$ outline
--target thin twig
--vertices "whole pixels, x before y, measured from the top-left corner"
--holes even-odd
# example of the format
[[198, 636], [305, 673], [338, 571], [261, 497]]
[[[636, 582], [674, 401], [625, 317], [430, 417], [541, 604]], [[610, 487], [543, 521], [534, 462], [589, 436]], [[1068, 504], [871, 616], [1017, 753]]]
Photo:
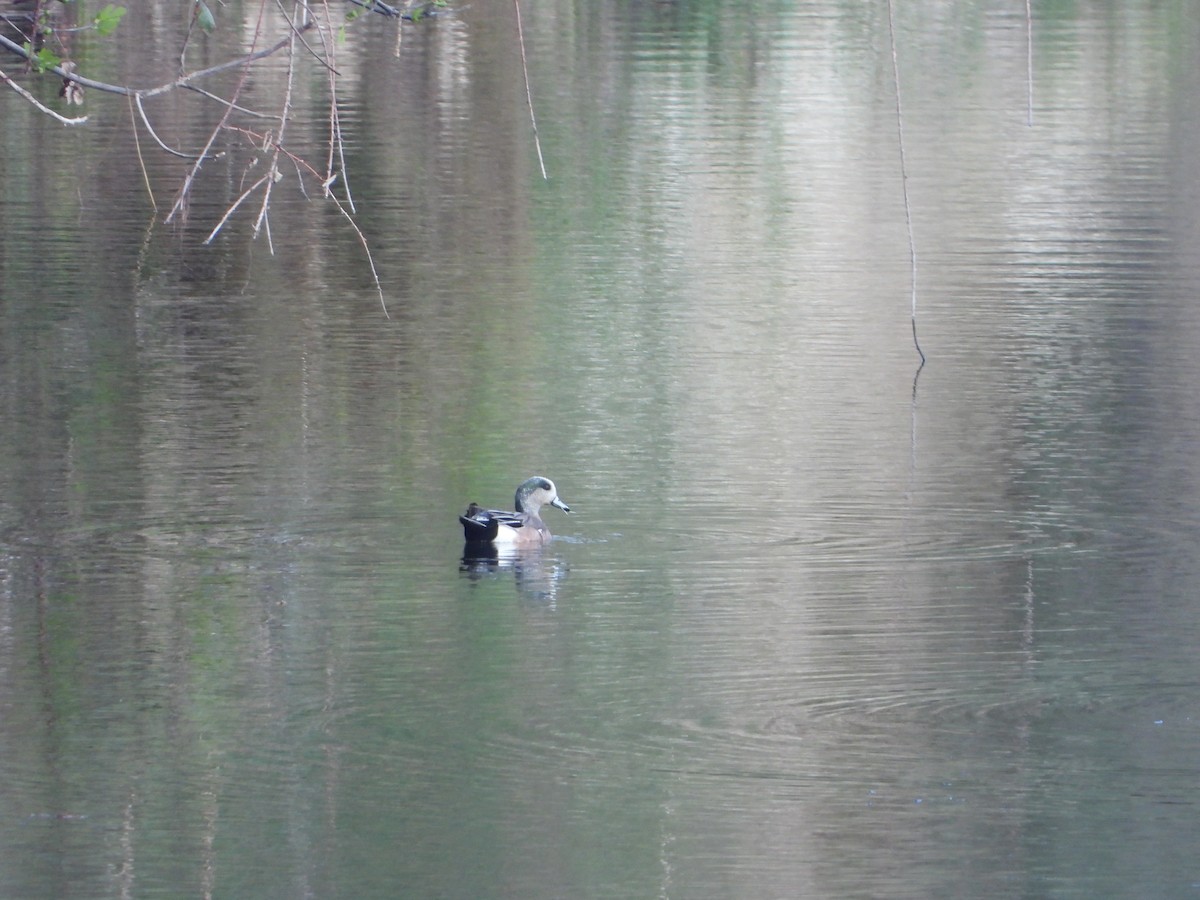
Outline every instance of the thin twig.
[[14, 81], [2, 71], [0, 71], [0, 79], [11, 87], [15, 91], [41, 111], [65, 125], [77, 125], [85, 123], [89, 120], [87, 116], [75, 118], [67, 118], [47, 107], [39, 101], [30, 93]]
[[318, 180], [323, 178], [322, 173], [313, 165], [290, 151], [278, 142], [278, 137], [271, 132], [262, 133], [235, 125], [228, 125], [225, 130], [232, 133], [243, 135], [256, 150], [263, 151], [270, 149], [286, 156], [298, 166]]
[[[135, 106], [143, 124], [150, 135], [163, 151], [169, 154], [183, 159], [198, 160], [206, 157], [181, 152], [170, 147], [157, 135], [142, 104], [142, 95], [135, 93], [127, 95]], [[217, 154], [208, 158], [218, 158], [223, 154]]]
[[[299, 28], [289, 21], [291, 42], [289, 46], [287, 57], [288, 63], [284, 97], [279, 117], [280, 125], [268, 172], [270, 179], [265, 189], [259, 215], [256, 221], [253, 232], [255, 237], [267, 219], [273, 187], [281, 176], [278, 170], [278, 160], [286, 129], [290, 120], [296, 61], [296, 41], [301, 40]], [[286, 19], [287, 15], [280, 0], [275, 0], [277, 6]], [[268, 246], [273, 256], [273, 249], [268, 226]], [[309, 24], [313, 21], [309, 19], [305, 24]], [[303, 15], [303, 8], [299, 10]]]
[[[329, 136], [325, 175], [322, 181], [323, 190], [328, 194], [332, 185], [340, 177], [343, 183], [346, 200], [352, 213], [357, 213], [350, 187], [345, 157], [345, 149], [338, 106], [337, 79], [335, 75], [336, 41], [327, 23], [325, 28], [318, 29], [324, 51], [330, 61], [329, 90], [330, 94], [329, 113]], [[325, 23], [332, 22], [328, 0], [322, 0], [325, 13]], [[334, 157], [336, 153], [338, 164], [338, 172], [334, 171]], [[402, 29], [396, 28], [398, 34]]]
[[297, 186], [302, 196], [307, 200], [312, 200], [305, 185], [304, 178], [304, 173], [295, 158], [288, 154], [289, 161], [292, 162], [297, 178]]
[[[46, 71], [56, 74], [65, 79], [99, 91], [123, 95], [138, 94], [144, 97], [151, 97], [187, 86], [194, 81], [240, 65], [244, 66], [274, 54], [288, 45], [294, 35], [290, 34], [269, 47], [210, 67], [183, 75], [172, 81], [152, 88], [140, 89], [93, 80], [58, 67], [50, 67]], [[33, 60], [33, 55], [0, 33], [0, 45], [26, 60]], [[296, 30], [302, 33], [313, 27], [315, 23], [310, 21]]]
[[[192, 81], [232, 68], [249, 64], [272, 55], [287, 46], [293, 39], [294, 31], [270, 46], [242, 57], [187, 74], [173, 81], [154, 88], [139, 91], [145, 97], [155, 96], [186, 85]], [[316, 24], [311, 21], [295, 30], [302, 34]], [[77, 78], [86, 86], [88, 82]], [[118, 92], [125, 92], [119, 89]]]
[[181, 74], [185, 71], [186, 61], [186, 54], [190, 45], [192, 35], [198, 22], [201, 10], [198, 4], [193, 3], [188, 28], [181, 45], [179, 55], [179, 71]]
[[392, 7], [377, 0], [351, 0], [349, 1], [363, 8], [368, 11], [376, 12], [387, 17], [399, 17], [401, 14], [400, 10]]
[[[300, 42], [318, 64], [325, 68], [332, 68], [328, 62], [320, 55], [314, 49], [304, 38], [299, 36], [313, 26], [316, 22], [315, 18], [309, 18], [306, 8], [299, 10], [304, 19], [304, 24], [298, 25], [292, 20], [283, 5], [282, 0], [276, 0], [276, 4], [282, 17], [289, 27], [294, 30], [295, 36], [299, 37]], [[342, 73], [336, 72], [334, 74], [340, 75]]]
[[240, 205], [259, 187], [265, 182], [268, 182], [271, 176], [268, 172], [242, 193], [230, 206], [225, 212], [221, 219], [202, 243], [206, 246], [212, 242], [228, 220]]
[[[192, 185], [199, 173], [203, 161], [208, 158], [208, 152], [216, 141], [218, 136], [226, 126], [232, 111], [232, 107], [226, 107], [220, 120], [212, 130], [199, 157], [190, 168], [176, 196], [176, 200], [164, 222], [170, 223], [178, 213], [185, 213], [186, 201]], [[239, 97], [249, 75], [251, 62], [262, 57], [262, 50], [243, 58], [239, 61], [244, 63], [241, 76], [233, 92], [234, 100]], [[259, 14], [251, 46], [257, 42], [261, 33], [266, 6], [265, 1], [260, 5]], [[272, 54], [289, 43], [292, 38], [290, 34], [270, 48]], [[205, 71], [214, 71], [219, 68], [227, 68], [226, 63]]]
[[523, 31], [520, 9], [519, 0], [513, 0], [514, 5], [525, 86], [530, 117], [541, 174], [544, 180], [548, 180], [540, 143], [532, 98]]
[[188, 90], [199, 94], [219, 104], [229, 107], [235, 111], [248, 116], [258, 118], [268, 118], [272, 119], [276, 118], [276, 114], [262, 112], [245, 107], [227, 100], [218, 95], [191, 84], [181, 85], [181, 89]]
[[900, 84], [893, 4], [893, 0], [887, 0], [888, 19], [895, 93], [900, 166], [904, 207], [909, 247], [911, 275], [911, 320], [914, 345], [920, 357], [922, 367], [927, 359], [920, 346], [917, 333], [917, 257], [913, 232], [913, 223], [909, 196]]
[[274, 257], [274, 249], [269, 217], [263, 219], [263, 230], [265, 233], [269, 254]]
[[132, 131], [140, 169], [154, 211], [156, 214], [158, 209], [151, 183], [142, 154], [138, 132], [137, 121], [134, 115], [134, 98], [129, 96], [128, 100]]
[[338, 209], [356, 233], [364, 249], [385, 318], [390, 319], [390, 315], [387, 308], [381, 283], [367, 239], [351, 215], [340, 200], [331, 195], [330, 199], [335, 203]]
[[[327, 168], [328, 176], [325, 182], [325, 190], [329, 190], [332, 184], [340, 178], [345, 198], [351, 212], [356, 214], [357, 210], [352, 193], [349, 178], [349, 170], [345, 157], [345, 142], [340, 120], [336, 86], [336, 80], [331, 77], [330, 86], [331, 141], [336, 147], [338, 166], [336, 173], [333, 168], [332, 158], [328, 163]], [[331, 40], [330, 45], [332, 54], [333, 41]], [[397, 28], [397, 34], [402, 29]]]

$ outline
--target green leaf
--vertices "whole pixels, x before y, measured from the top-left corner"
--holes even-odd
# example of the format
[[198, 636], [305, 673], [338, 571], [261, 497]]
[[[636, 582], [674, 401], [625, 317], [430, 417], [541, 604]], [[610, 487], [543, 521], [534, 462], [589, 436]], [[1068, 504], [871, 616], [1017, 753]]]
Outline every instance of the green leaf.
[[124, 7], [109, 4], [97, 14], [94, 20], [95, 29], [100, 36], [107, 36], [113, 33], [126, 12]]
[[40, 74], [58, 66], [63, 62], [63, 59], [47, 48], [43, 47], [33, 54], [31, 46], [28, 42], [23, 46], [27, 52], [31, 53], [30, 62], [33, 69]]
[[194, 13], [197, 23], [202, 30], [210, 34], [214, 31], [216, 26], [215, 17], [206, 3], [201, 0], [196, 0], [194, 9]]

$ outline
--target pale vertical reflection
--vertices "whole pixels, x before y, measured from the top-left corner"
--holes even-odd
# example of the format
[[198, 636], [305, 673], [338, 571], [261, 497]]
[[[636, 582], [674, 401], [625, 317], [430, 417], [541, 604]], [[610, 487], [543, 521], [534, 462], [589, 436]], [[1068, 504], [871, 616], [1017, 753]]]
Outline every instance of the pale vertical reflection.
[[446, 134], [453, 134], [461, 130], [471, 116], [470, 95], [470, 47], [467, 27], [461, 19], [451, 16], [437, 23], [437, 38], [435, 102], [439, 130]]
[[[674, 282], [668, 324], [677, 386], [671, 413], [678, 451], [673, 486], [708, 506], [716, 528], [736, 527], [744, 512], [739, 495], [766, 497], [791, 509], [836, 492], [843, 477], [874, 484], [893, 480], [904, 457], [877, 453], [879, 439], [907, 425], [906, 396], [909, 341], [903, 212], [886, 91], [873, 91], [869, 41], [850, 24], [833, 17], [804, 20], [803, 46], [772, 56], [772, 68], [748, 72], [749, 90], [692, 77], [689, 68], [646, 64], [633, 105], [648, 140], [635, 163], [645, 180], [646, 200], [664, 220], [661, 241]], [[787, 537], [796, 523], [766, 522], [769, 537]]]

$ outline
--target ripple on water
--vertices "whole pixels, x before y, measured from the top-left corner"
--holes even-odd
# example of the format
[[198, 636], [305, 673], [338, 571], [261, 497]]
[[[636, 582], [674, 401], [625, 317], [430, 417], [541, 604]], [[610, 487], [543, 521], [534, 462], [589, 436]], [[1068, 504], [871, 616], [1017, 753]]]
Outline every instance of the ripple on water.
[[799, 547], [807, 551], [807, 559], [817, 564], [881, 566], [910, 562], [973, 559], [994, 559], [1076, 547], [1080, 533], [1072, 529], [1072, 516], [1050, 510], [1037, 510], [1021, 513], [998, 509], [843, 503], [833, 507], [826, 505], [790, 509], [786, 517], [748, 517], [742, 512], [683, 512], [678, 521], [660, 524], [653, 539], [660, 546], [711, 550], [714, 558], [737, 557], [749, 552], [763, 553], [775, 548]]

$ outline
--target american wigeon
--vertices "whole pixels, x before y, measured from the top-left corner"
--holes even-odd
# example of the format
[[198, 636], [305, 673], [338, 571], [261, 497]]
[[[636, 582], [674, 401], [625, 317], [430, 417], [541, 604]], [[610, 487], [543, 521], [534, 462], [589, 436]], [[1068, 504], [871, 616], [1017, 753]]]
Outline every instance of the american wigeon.
[[515, 512], [480, 508], [475, 502], [470, 504], [465, 514], [460, 516], [466, 541], [471, 544], [485, 544], [490, 543], [523, 546], [541, 545], [549, 541], [552, 535], [539, 516], [541, 507], [548, 504], [569, 513], [570, 507], [558, 497], [556, 487], [550, 479], [535, 475], [523, 482], [517, 489], [515, 495]]

